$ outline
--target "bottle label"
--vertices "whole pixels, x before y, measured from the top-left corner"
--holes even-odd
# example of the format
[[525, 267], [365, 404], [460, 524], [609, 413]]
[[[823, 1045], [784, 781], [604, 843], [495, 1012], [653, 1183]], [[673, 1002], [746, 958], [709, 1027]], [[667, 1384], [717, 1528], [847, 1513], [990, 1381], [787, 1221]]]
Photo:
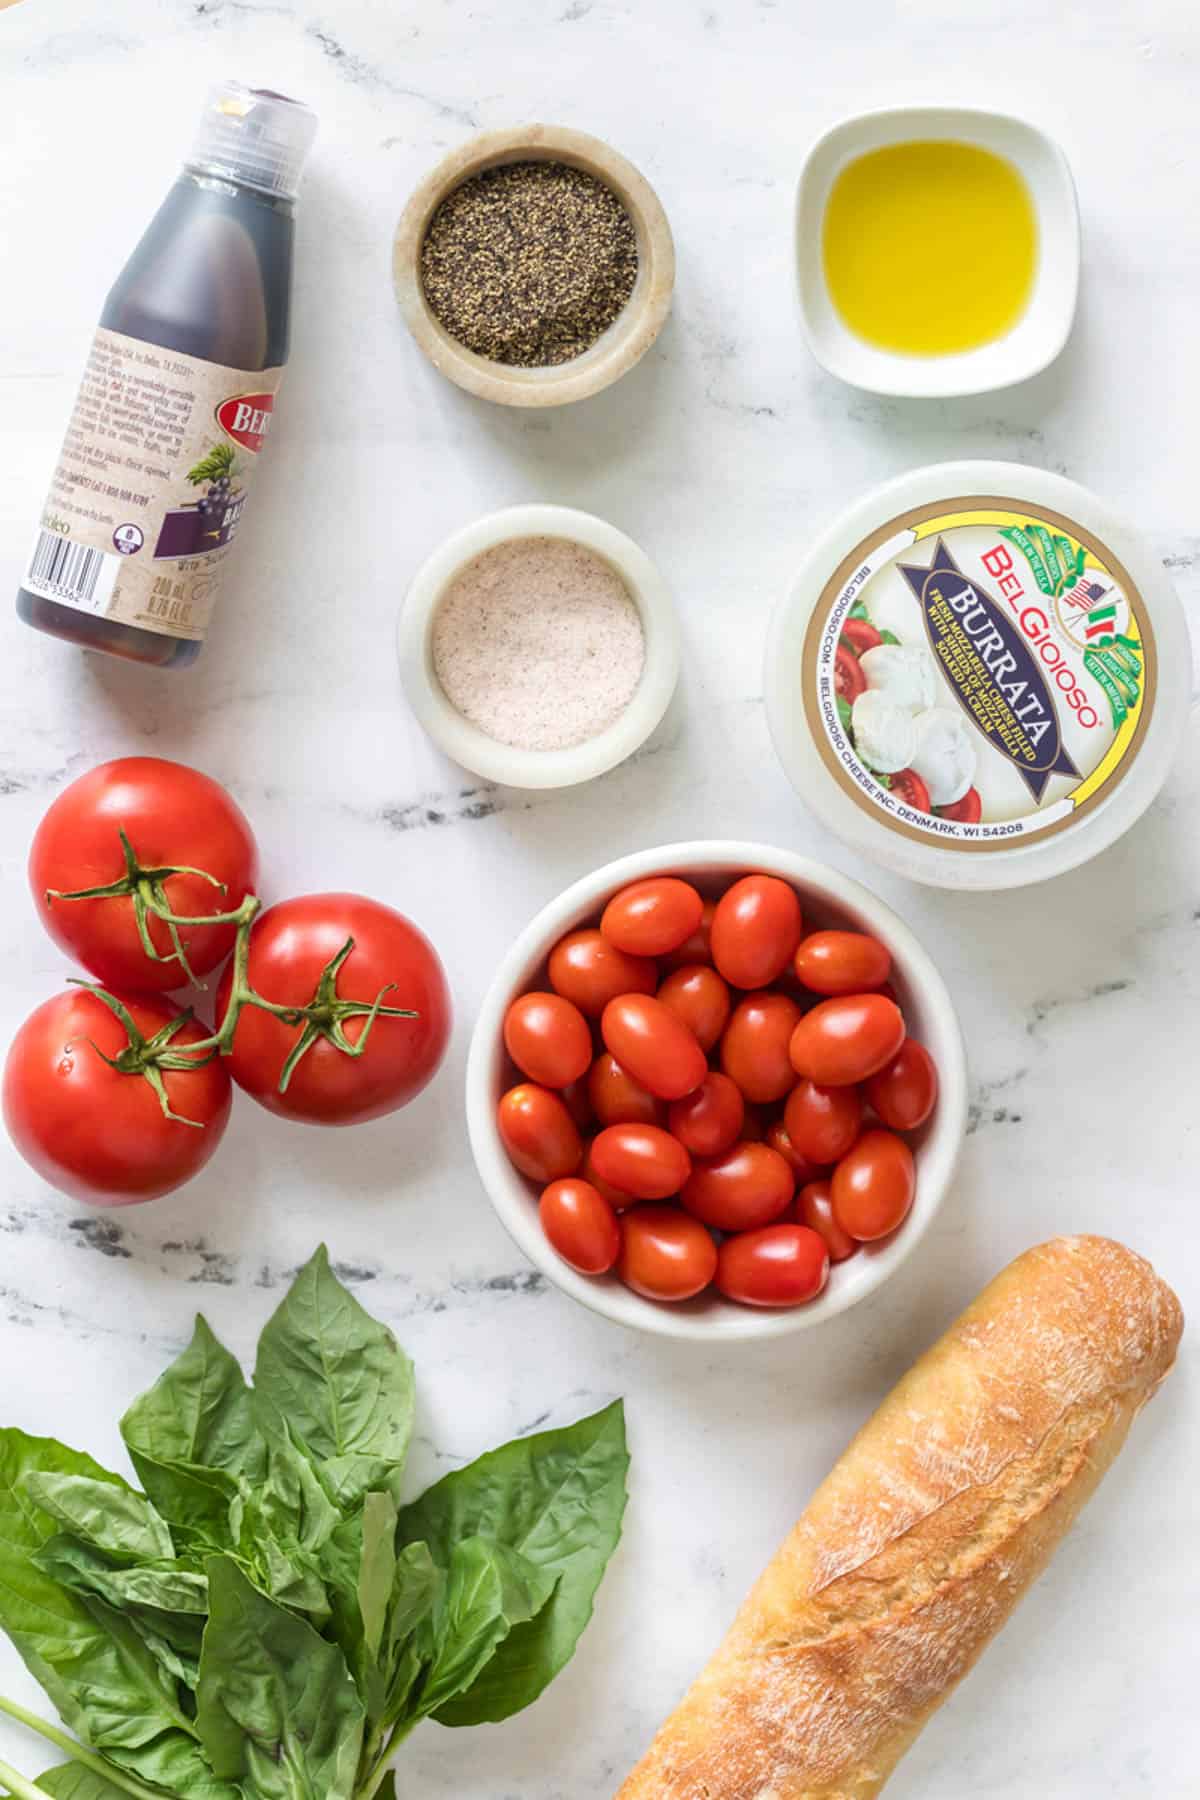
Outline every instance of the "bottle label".
[[891, 520], [857, 546], [834, 573], [814, 610], [803, 652], [803, 693], [809, 731], [830, 774], [857, 805], [903, 836], [965, 852], [986, 852], [1059, 831], [1107, 797], [1132, 766], [1149, 721], [1157, 681], [1153, 631], [1141, 596], [1117, 558], [1074, 520], [1009, 498], [982, 496], [925, 506]]
[[28, 590], [67, 606], [174, 638], [202, 640], [206, 633], [226, 557], [236, 535], [254, 470], [270, 427], [281, 368], [249, 372], [228, 368], [100, 327], [95, 337], [23, 582]]

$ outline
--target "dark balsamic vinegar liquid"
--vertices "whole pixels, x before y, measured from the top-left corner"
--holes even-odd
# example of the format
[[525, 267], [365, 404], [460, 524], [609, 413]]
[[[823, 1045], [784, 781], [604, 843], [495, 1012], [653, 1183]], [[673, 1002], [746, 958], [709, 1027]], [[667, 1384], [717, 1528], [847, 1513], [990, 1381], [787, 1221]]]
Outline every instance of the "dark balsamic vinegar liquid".
[[[249, 372], [278, 367], [287, 361], [294, 224], [294, 201], [199, 170], [186, 169], [175, 183], [110, 292], [99, 325], [164, 349]], [[199, 641], [181, 639], [76, 610], [21, 587], [17, 597], [18, 616], [38, 629], [80, 646], [163, 667], [181, 668], [195, 660], [203, 646]]]

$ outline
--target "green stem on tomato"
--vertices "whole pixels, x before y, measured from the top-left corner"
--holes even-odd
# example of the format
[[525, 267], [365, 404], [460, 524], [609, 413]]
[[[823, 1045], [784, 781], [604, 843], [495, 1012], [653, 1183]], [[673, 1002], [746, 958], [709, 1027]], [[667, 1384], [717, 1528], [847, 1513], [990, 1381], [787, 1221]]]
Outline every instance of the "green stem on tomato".
[[[72, 1759], [124, 1790], [137, 1800], [163, 1800], [163, 1790], [150, 1787], [107, 1762], [103, 1757], [49, 1722], [15, 1702], [0, 1695], [0, 1710], [56, 1746]], [[13, 1788], [13, 1792], [23, 1795], [33, 1793], [40, 1800], [45, 1800], [44, 1791], [26, 1783], [25, 1789]], [[10, 1774], [18, 1774], [0, 1762], [0, 1782], [12, 1788]]]

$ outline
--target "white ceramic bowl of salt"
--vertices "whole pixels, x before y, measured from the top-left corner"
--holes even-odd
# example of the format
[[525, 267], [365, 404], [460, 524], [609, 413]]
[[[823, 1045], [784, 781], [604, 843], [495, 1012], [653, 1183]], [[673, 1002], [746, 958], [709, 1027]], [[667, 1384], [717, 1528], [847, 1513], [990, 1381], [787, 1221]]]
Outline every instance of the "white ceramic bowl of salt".
[[[402, 685], [414, 713], [431, 739], [460, 766], [489, 781], [532, 789], [566, 787], [592, 779], [619, 764], [641, 745], [662, 719], [677, 683], [680, 657], [678, 622], [671, 596], [659, 571], [632, 539], [595, 515], [556, 505], [530, 504], [489, 513], [448, 538], [416, 572], [400, 614], [398, 643]], [[540, 580], [534, 564], [538, 545], [544, 546]]]

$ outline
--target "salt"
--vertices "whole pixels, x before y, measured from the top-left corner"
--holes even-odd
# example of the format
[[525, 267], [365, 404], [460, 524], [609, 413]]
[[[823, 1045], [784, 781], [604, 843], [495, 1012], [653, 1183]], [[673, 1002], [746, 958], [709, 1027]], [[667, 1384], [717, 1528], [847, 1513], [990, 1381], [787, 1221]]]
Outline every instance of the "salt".
[[453, 578], [439, 605], [431, 628], [434, 672], [452, 706], [473, 725], [501, 744], [528, 751], [562, 751], [592, 739], [619, 719], [638, 687], [645, 664], [645, 637], [640, 613], [623, 581], [607, 561], [580, 543], [542, 536], [508, 540], [478, 555]]

